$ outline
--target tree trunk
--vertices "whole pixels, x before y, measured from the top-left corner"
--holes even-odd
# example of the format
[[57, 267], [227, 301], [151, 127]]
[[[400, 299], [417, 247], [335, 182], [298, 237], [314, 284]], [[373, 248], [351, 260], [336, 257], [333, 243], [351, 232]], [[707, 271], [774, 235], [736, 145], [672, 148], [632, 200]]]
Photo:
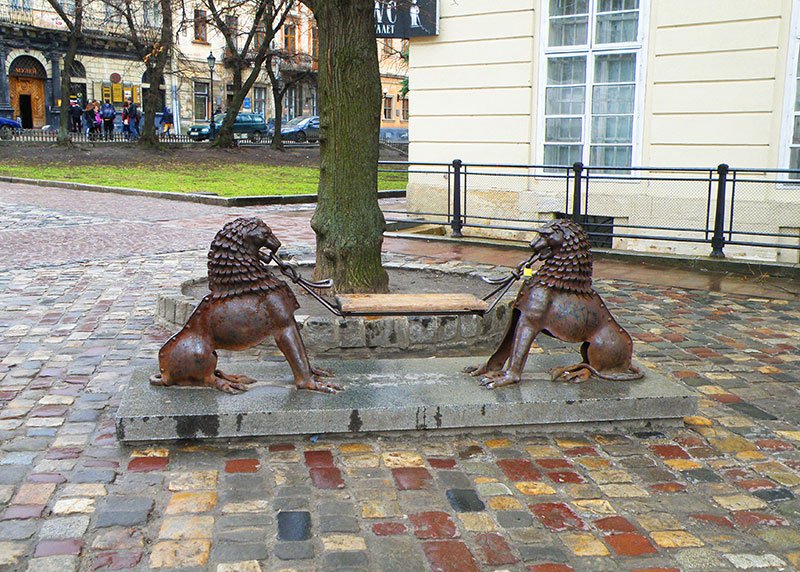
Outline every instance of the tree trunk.
[[[220, 148], [230, 148], [235, 146], [234, 131], [234, 123], [249, 87], [242, 89], [242, 71], [241, 67], [235, 67], [232, 69], [234, 92], [233, 98], [220, 127], [216, 132], [213, 146]], [[243, 65], [241, 59], [233, 62], [234, 66], [239, 66]]]
[[147, 94], [143, 101], [143, 126], [140, 138], [140, 144], [147, 146], [159, 146], [159, 134], [155, 124], [155, 120], [159, 105], [159, 89], [163, 79], [163, 75], [164, 63], [158, 58], [155, 66], [149, 69], [150, 88], [148, 89]]
[[381, 264], [381, 250], [385, 220], [378, 203], [377, 186], [377, 170], [380, 117], [381, 87], [374, 28], [374, 0], [314, 0], [313, 7], [319, 30], [320, 63], [318, 88], [320, 103], [320, 176], [317, 205], [311, 224], [316, 234], [317, 249], [315, 279], [332, 278], [339, 292], [387, 292], [388, 276]]
[[78, 36], [74, 31], [70, 33], [67, 45], [67, 49], [63, 59], [63, 67], [61, 77], [61, 94], [58, 143], [63, 145], [67, 145], [71, 144], [71, 140], [69, 126], [71, 121], [70, 114], [70, 87], [71, 71], [78, 47]]
[[274, 88], [274, 82], [272, 91], [274, 106], [274, 117], [273, 136], [271, 144], [271, 148], [275, 150], [283, 151], [284, 147], [281, 133], [282, 123], [282, 107], [283, 91], [279, 88]]

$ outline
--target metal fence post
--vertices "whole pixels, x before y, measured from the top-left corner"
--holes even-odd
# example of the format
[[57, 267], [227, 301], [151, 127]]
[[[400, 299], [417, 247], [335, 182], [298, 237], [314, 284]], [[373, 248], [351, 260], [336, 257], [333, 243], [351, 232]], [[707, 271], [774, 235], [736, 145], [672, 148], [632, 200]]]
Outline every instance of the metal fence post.
[[573, 199], [572, 210], [572, 219], [577, 222], [581, 222], [579, 220], [581, 213], [582, 187], [582, 173], [584, 166], [582, 162], [575, 162], [572, 167], [574, 174]]
[[726, 187], [729, 165], [723, 163], [717, 166], [718, 181], [713, 235], [711, 241], [712, 251], [710, 257], [723, 258], [726, 256], [723, 251], [725, 243], [724, 230], [724, 219], [726, 195]]
[[453, 210], [451, 222], [452, 237], [462, 237], [462, 226], [463, 222], [462, 218], [461, 195], [461, 176], [462, 162], [459, 158], [452, 161], [453, 171]]

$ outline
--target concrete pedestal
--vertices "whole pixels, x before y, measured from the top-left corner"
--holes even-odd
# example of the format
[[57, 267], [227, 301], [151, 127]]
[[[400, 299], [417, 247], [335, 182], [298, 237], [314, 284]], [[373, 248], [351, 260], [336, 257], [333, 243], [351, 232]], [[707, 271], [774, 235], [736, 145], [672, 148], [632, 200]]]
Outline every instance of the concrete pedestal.
[[642, 426], [667, 426], [696, 411], [696, 396], [681, 384], [647, 369], [646, 378], [631, 382], [592, 380], [581, 385], [549, 382], [548, 369], [577, 362], [578, 353], [552, 355], [531, 355], [522, 384], [489, 391], [479, 387], [476, 379], [460, 372], [465, 366], [478, 364], [486, 358], [454, 358], [324, 361], [316, 365], [336, 371], [336, 381], [347, 389], [335, 395], [295, 390], [288, 365], [284, 361], [252, 363], [248, 362], [221, 364], [223, 371], [248, 375], [261, 381], [244, 394], [231, 395], [204, 388], [170, 388], [150, 386], [148, 379], [157, 369], [137, 370], [124, 393], [116, 418], [117, 435], [122, 442], [138, 441], [358, 432], [522, 427], [545, 430], [589, 430], [619, 424]]

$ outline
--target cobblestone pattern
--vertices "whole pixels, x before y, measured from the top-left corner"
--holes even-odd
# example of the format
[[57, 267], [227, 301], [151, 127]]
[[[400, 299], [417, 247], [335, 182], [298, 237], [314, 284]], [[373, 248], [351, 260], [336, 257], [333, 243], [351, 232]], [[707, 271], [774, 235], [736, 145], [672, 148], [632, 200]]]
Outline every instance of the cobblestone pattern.
[[[680, 429], [629, 434], [539, 435], [522, 432], [508, 433], [280, 439], [128, 448], [115, 442], [112, 418], [121, 388], [134, 368], [151, 363], [167, 333], [153, 324], [153, 303], [162, 286], [185, 280], [203, 270], [205, 252], [177, 253], [7, 270], [0, 275], [0, 570], [178, 569], [223, 571], [290, 570], [468, 571], [473, 570], [700, 570], [797, 569], [800, 563], [800, 411], [797, 391], [800, 368], [800, 302], [736, 297], [611, 281], [596, 284], [614, 313], [635, 337], [637, 356], [643, 363], [676, 377], [702, 394], [700, 414]], [[278, 220], [288, 229], [297, 221], [288, 216]], [[46, 248], [33, 243], [16, 248]]]

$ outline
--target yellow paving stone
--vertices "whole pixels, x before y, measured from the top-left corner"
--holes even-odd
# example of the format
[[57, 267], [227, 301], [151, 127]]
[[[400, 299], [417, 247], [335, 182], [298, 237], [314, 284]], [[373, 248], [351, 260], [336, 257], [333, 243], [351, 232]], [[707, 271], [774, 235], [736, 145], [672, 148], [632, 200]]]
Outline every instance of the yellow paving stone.
[[733, 459], [727, 458], [723, 459], [711, 459], [706, 461], [707, 465], [711, 468], [717, 470], [736, 467], [739, 465]]
[[208, 560], [211, 544], [209, 540], [196, 540], [170, 541], [161, 541], [154, 545], [149, 562], [151, 568], [173, 568], [197, 566], [205, 566]]
[[712, 420], [702, 416], [688, 416], [683, 418], [684, 424], [688, 426], [699, 427], [711, 427], [713, 424]]
[[528, 495], [553, 495], [556, 491], [551, 486], [544, 483], [523, 481], [521, 482], [515, 483], [515, 487], [523, 494]]
[[217, 486], [218, 476], [218, 471], [212, 470], [206, 470], [204, 471], [196, 471], [180, 473], [178, 472], [171, 473], [169, 479], [168, 490], [175, 492], [185, 491], [208, 490], [215, 490]]
[[625, 437], [620, 435], [602, 434], [593, 435], [593, 439], [599, 444], [604, 445], [610, 445], [621, 444], [625, 443], [626, 439]]
[[650, 535], [658, 546], [665, 548], [677, 548], [700, 547], [705, 544], [699, 538], [685, 531], [679, 530], [674, 530], [670, 531], [659, 531], [651, 532]]
[[496, 526], [490, 515], [485, 512], [467, 512], [463, 513], [459, 513], [458, 516], [466, 530], [472, 532], [491, 532], [496, 530]]
[[365, 443], [347, 443], [339, 446], [339, 451], [343, 454], [347, 455], [357, 453], [369, 453], [373, 452], [373, 448], [369, 445]]
[[222, 509], [223, 514], [246, 513], [266, 512], [269, 508], [269, 500], [261, 499], [225, 504]]
[[724, 508], [731, 511], [749, 510], [765, 508], [767, 504], [758, 498], [746, 495], [738, 494], [739, 495], [713, 496], [714, 501]]
[[301, 455], [299, 451], [295, 450], [290, 450], [286, 451], [282, 451], [270, 452], [267, 458], [267, 463], [298, 463], [301, 459]]
[[571, 503], [580, 510], [578, 512], [584, 512], [596, 515], [610, 515], [617, 514], [617, 512], [611, 504], [607, 500], [601, 499], [585, 499], [583, 500], [577, 500]]
[[595, 470], [593, 471], [589, 471], [589, 477], [595, 482], [599, 484], [620, 483], [629, 483], [633, 482], [632, 476], [623, 470]]
[[250, 560], [248, 561], [244, 561], [228, 563], [217, 564], [216, 572], [262, 572], [262, 569], [257, 560]]
[[787, 472], [769, 472], [768, 477], [783, 485], [789, 487], [795, 487], [800, 485], [800, 476], [793, 473]]
[[70, 498], [68, 499], [62, 499], [57, 501], [52, 509], [52, 513], [56, 515], [61, 515], [85, 513], [90, 513], [95, 511], [95, 498]]
[[742, 437], [731, 435], [731, 436], [720, 438], [713, 437], [708, 439], [710, 446], [726, 453], [737, 453], [749, 450], [755, 450], [755, 446], [753, 443]]
[[69, 484], [66, 484], [60, 492], [61, 495], [65, 497], [90, 497], [105, 496], [107, 493], [105, 485], [98, 483], [73, 483]]
[[736, 427], [751, 427], [755, 424], [749, 419], [743, 416], [735, 415], [729, 415], [727, 416], [721, 415], [716, 417], [717, 422], [724, 427], [738, 428]]
[[791, 564], [798, 568], [800, 568], [800, 551], [796, 552], [793, 552], [785, 554], [787, 558]]
[[492, 439], [485, 442], [486, 447], [491, 448], [508, 448], [512, 446], [512, 444], [510, 440], [506, 438], [501, 438], [497, 439]]
[[199, 539], [210, 539], [212, 535], [214, 522], [214, 518], [210, 516], [180, 516], [176, 517], [165, 517], [160, 528], [158, 537], [161, 539], [174, 540]]
[[758, 460], [762, 460], [766, 458], [764, 454], [758, 451], [754, 450], [747, 451], [743, 451], [736, 454], [736, 458], [742, 460], [749, 461]]
[[24, 543], [20, 543], [0, 541], [0, 566], [12, 568], [24, 556], [29, 553], [29, 547]]
[[377, 468], [380, 464], [380, 456], [373, 453], [355, 453], [353, 454], [344, 455], [341, 460], [344, 465], [349, 468]]
[[399, 505], [396, 501], [368, 501], [363, 503], [362, 508], [362, 518], [368, 519], [385, 518], [398, 516], [402, 515]]
[[651, 495], [646, 490], [635, 484], [610, 484], [606, 485], [599, 485], [599, 487], [606, 496], [613, 498], [626, 498], [631, 497], [636, 498], [647, 497]]
[[49, 500], [56, 488], [56, 484], [52, 483], [25, 483], [20, 488], [14, 498], [13, 504], [26, 504], [43, 505], [47, 504]]
[[416, 467], [424, 467], [424, 461], [422, 456], [417, 453], [406, 451], [396, 451], [383, 453], [382, 457], [384, 465], [389, 468]]
[[608, 556], [609, 552], [605, 545], [593, 535], [589, 533], [564, 533], [559, 536], [563, 543], [577, 556]]
[[713, 380], [727, 380], [736, 379], [735, 375], [725, 372], [706, 372], [701, 374], [708, 379]]
[[508, 496], [497, 496], [488, 498], [488, 506], [494, 510], [518, 510], [523, 508], [522, 503], [514, 497]]
[[565, 449], [572, 448], [590, 446], [594, 445], [586, 439], [578, 438], [566, 437], [564, 438], [554, 438], [558, 446]]
[[773, 366], [762, 366], [757, 368], [758, 371], [765, 374], [775, 374], [782, 373], [782, 370]]
[[643, 528], [649, 532], [658, 531], [668, 531], [683, 530], [685, 528], [677, 518], [671, 514], [660, 512], [652, 512], [639, 515], [635, 517]]
[[800, 442], [800, 431], [777, 430], [775, 433], [780, 436], [790, 440]]
[[535, 459], [541, 458], [560, 457], [562, 453], [559, 449], [549, 446], [540, 446], [529, 446], [525, 448], [531, 457]]
[[611, 462], [607, 459], [599, 457], [581, 457], [574, 460], [582, 466], [588, 469], [603, 469], [607, 468], [611, 466]]
[[367, 549], [365, 539], [357, 535], [341, 534], [334, 534], [322, 537], [323, 547], [325, 551], [362, 551]]
[[766, 462], [753, 464], [752, 468], [760, 473], [767, 474], [774, 472], [780, 472], [789, 471], [788, 467], [778, 462], [774, 461], [768, 461]]
[[149, 448], [141, 449], [134, 450], [131, 454], [131, 458], [144, 457], [153, 457], [164, 458], [169, 456], [169, 450], [165, 448], [160, 448], [153, 447]]
[[203, 492], [177, 492], [172, 495], [165, 510], [165, 514], [195, 513], [206, 512], [213, 509], [217, 502], [217, 493], [205, 491]]
[[675, 470], [682, 471], [693, 469], [701, 468], [703, 466], [699, 463], [688, 459], [667, 459], [663, 461], [666, 465]]
[[705, 385], [696, 387], [698, 391], [706, 395], [725, 394], [729, 393], [728, 391], [719, 386], [713, 385]]
[[478, 477], [473, 480], [477, 484], [484, 484], [498, 482], [498, 479], [490, 477]]

